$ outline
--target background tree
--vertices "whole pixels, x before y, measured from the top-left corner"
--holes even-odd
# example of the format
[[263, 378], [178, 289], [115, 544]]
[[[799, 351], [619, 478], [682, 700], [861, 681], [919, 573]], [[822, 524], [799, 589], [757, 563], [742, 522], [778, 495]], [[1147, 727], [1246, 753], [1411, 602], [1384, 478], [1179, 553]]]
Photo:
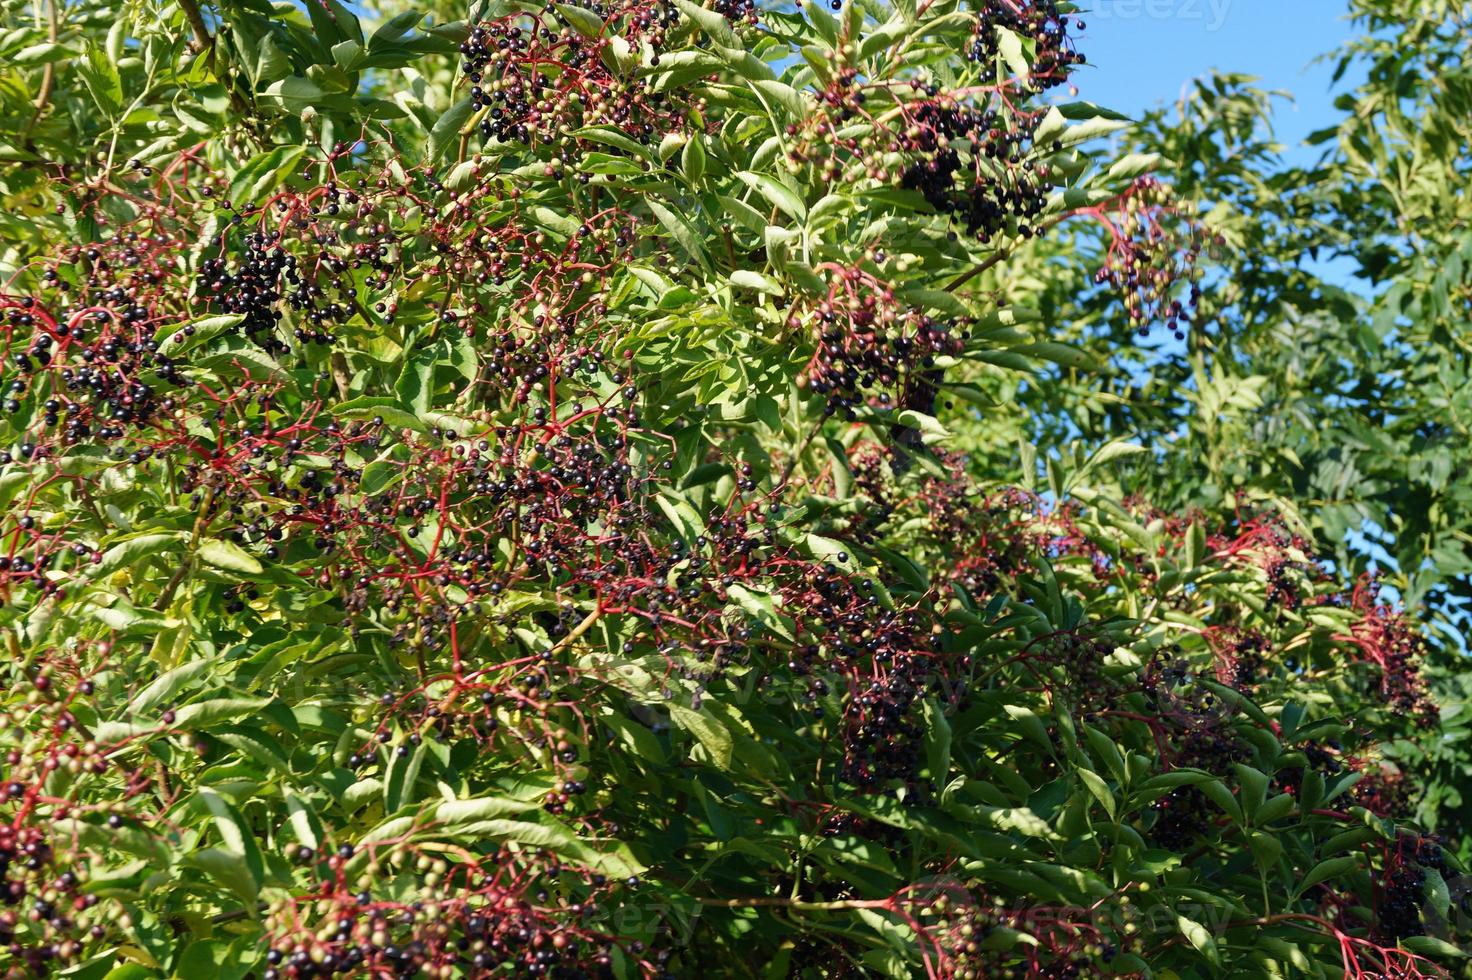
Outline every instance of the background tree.
[[[1385, 758], [1436, 733], [1416, 624], [1317, 552], [1318, 511], [1267, 478], [1241, 498], [1216, 412], [1201, 443], [1218, 492], [1187, 495], [1155, 448], [1113, 438], [1101, 419], [1157, 422], [1181, 403], [1107, 388], [1135, 332], [1221, 339], [1201, 325], [1225, 308], [1201, 256], [1249, 244], [1228, 220], [1198, 221], [1190, 172], [1172, 192], [1161, 155], [1100, 148], [1121, 119], [1062, 96], [1075, 65], [1073, 7], [1060, 3], [852, 3], [781, 10], [738, 3], [490, 4], [428, 20], [420, 10], [369, 20], [339, 4], [65, 5], [6, 6], [3, 105], [4, 526], [0, 618], [9, 651], [0, 809], [0, 963], [14, 977], [689, 976], [1440, 975], [1456, 957], [1455, 858], [1412, 817], [1407, 785]], [[1259, 185], [1202, 149], [1203, 177], [1235, 194]], [[1083, 448], [1039, 460], [1029, 435], [1081, 434]], [[1263, 303], [1293, 271], [1266, 261], [1248, 303]], [[1258, 110], [1226, 96], [1234, 138], [1248, 139]], [[1247, 380], [1224, 388], [1223, 408], [1252, 409]]]
[[1119, 372], [1107, 382], [1059, 390], [1036, 388], [1027, 405], [1047, 446], [1099, 445], [1116, 438], [1137, 438], [1156, 451], [1123, 463], [1126, 485], [1148, 487], [1152, 498], [1173, 506], [1214, 505], [1240, 494], [1292, 507], [1345, 575], [1372, 573], [1429, 626], [1445, 728], [1428, 755], [1404, 745], [1401, 761], [1423, 773], [1422, 817], [1457, 839], [1466, 837], [1464, 797], [1472, 772], [1465, 748], [1465, 644], [1472, 566], [1471, 489], [1462, 459], [1469, 424], [1467, 214], [1469, 72], [1465, 4], [1410, 8], [1366, 2], [1350, 4], [1363, 36], [1338, 53], [1338, 76], [1364, 79], [1337, 99], [1342, 119], [1309, 138], [1323, 153], [1312, 167], [1286, 166], [1271, 132], [1274, 96], [1236, 75], [1203, 80], [1174, 111], [1154, 113], [1130, 134], [1137, 151], [1170, 159], [1173, 192], [1196, 204], [1219, 243], [1204, 274], [1201, 316], [1181, 345], [1135, 345], [1108, 327], [1117, 303], [1109, 292], [1081, 293], [1075, 286], [1089, 266], [1062, 258], [1068, 274], [1055, 285], [1058, 320], [1073, 327], [1067, 336], [1099, 338]]

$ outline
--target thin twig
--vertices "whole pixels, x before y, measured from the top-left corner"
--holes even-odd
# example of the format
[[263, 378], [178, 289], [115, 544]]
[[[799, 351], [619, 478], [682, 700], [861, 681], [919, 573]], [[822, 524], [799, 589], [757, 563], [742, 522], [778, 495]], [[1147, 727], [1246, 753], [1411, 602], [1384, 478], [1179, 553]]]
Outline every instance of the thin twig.
[[800, 911], [840, 911], [891, 907], [893, 903], [891, 899], [875, 900], [860, 900], [817, 902], [807, 902], [787, 898], [766, 896], [760, 897], [726, 899], [694, 898], [700, 904], [712, 907], [735, 908], [762, 907], [780, 907]]
[[820, 417], [794, 451], [785, 468], [781, 478], [777, 485], [778, 489], [786, 487], [793, 473], [812, 440], [823, 427], [826, 417]]
[[594, 608], [576, 627], [549, 650], [549, 656], [554, 656], [566, 649], [595, 625], [602, 616], [602, 608]]
[[[1020, 242], [1008, 248], [1001, 249], [996, 252], [967, 272], [956, 278], [944, 287], [944, 291], [953, 292], [1005, 259], [1010, 257], [1020, 246]], [[1069, 212], [1052, 218], [1038, 226], [1037, 233], [1039, 235], [1055, 226], [1073, 213]]]
[[333, 351], [330, 358], [331, 373], [341, 398], [345, 400], [349, 398], [350, 393], [351, 371], [344, 355], [339, 351]]
[[214, 494], [213, 488], [207, 488], [201, 503], [200, 513], [194, 525], [188, 545], [186, 546], [185, 555], [178, 568], [167, 584], [153, 608], [155, 612], [164, 612], [171, 602], [175, 592], [192, 567], [195, 548], [209, 520]]

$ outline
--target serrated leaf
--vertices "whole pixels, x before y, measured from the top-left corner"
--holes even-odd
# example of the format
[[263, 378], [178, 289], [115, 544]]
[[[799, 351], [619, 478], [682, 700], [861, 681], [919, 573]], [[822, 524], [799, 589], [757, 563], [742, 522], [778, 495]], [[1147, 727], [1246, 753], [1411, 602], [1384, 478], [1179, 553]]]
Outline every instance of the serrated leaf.
[[660, 202], [650, 199], [646, 203], [661, 225], [688, 255], [709, 273], [712, 267], [701, 237], [686, 219], [672, 212]]
[[1131, 153], [1121, 158], [1111, 165], [1106, 175], [1106, 179], [1113, 181], [1133, 180], [1148, 173], [1158, 170], [1163, 162], [1159, 154], [1151, 153]]
[[728, 593], [742, 609], [752, 616], [756, 621], [790, 642], [795, 641], [795, 636], [789, 622], [777, 610], [772, 596], [751, 590], [739, 584], [734, 584], [728, 588]]
[[720, 13], [700, 6], [687, 0], [675, 0], [675, 6], [688, 18], [698, 26], [700, 30], [721, 46], [728, 49], [740, 49], [742, 46], [726, 18]]
[[102, 48], [90, 47], [83, 58], [75, 62], [75, 68], [98, 107], [109, 117], [115, 117], [121, 114], [123, 107], [123, 92], [121, 79], [117, 70]]
[[1025, 80], [1030, 76], [1031, 66], [1024, 51], [1022, 39], [1010, 29], [999, 26], [995, 28], [998, 39], [998, 50], [1009, 70], [1018, 78]]
[[86, 576], [93, 579], [104, 578], [122, 569], [132, 567], [146, 557], [175, 550], [181, 546], [185, 536], [178, 532], [157, 532], [134, 536], [110, 547], [102, 555], [100, 561], [87, 566]]
[[1333, 879], [1339, 879], [1359, 867], [1360, 859], [1359, 855], [1347, 855], [1322, 861], [1306, 874], [1294, 890], [1295, 897], [1304, 893], [1317, 884]]
[[169, 727], [185, 730], [198, 730], [220, 722], [235, 720], [251, 716], [271, 704], [271, 700], [267, 698], [217, 698], [184, 705], [176, 710], [174, 720]]
[[686, 181], [693, 185], [700, 183], [704, 175], [706, 167], [706, 155], [703, 145], [703, 138], [698, 134], [694, 134], [685, 142], [681, 151], [681, 169]]
[[429, 410], [433, 396], [434, 382], [434, 368], [440, 352], [434, 347], [421, 347], [404, 364], [394, 388], [400, 403], [418, 418]]
[[249, 162], [236, 173], [230, 184], [228, 198], [238, 208], [243, 208], [259, 201], [274, 191], [292, 170], [305, 154], [307, 148], [300, 146], [281, 146], [253, 157]]

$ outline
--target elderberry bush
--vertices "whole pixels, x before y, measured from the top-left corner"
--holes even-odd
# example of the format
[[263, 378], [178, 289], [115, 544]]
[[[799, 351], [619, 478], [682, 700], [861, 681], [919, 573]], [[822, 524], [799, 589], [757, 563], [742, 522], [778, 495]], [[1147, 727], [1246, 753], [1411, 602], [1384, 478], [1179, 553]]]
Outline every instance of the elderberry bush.
[[1257, 499], [1176, 515], [1124, 494], [1110, 474], [1129, 444], [1039, 468], [1014, 459], [1016, 388], [1106, 368], [1053, 336], [1039, 279], [1013, 273], [1040, 239], [1096, 228], [1114, 243], [1093, 286], [1120, 292], [1119, 332], [1189, 329], [1201, 244], [1217, 239], [1172, 199], [1166, 160], [1112, 159], [1092, 141], [1120, 123], [1100, 108], [1057, 98], [1079, 63], [1069, 3], [701, 5], [681, 0], [580, 5], [491, 2], [442, 19], [414, 10], [370, 24], [334, 0], [291, 8], [186, 2], [162, 17], [100, 5], [69, 8], [65, 36], [4, 10], [29, 110], [0, 135], [22, 167], [4, 186], [26, 223], [0, 222], [0, 323], [7, 404], [0, 425], [0, 625], [9, 654], [0, 714], [0, 974], [8, 977], [789, 977], [1434, 976], [1444, 971], [1455, 921], [1442, 906], [1455, 865], [1407, 812], [1413, 790], [1384, 747], [1429, 738], [1437, 711], [1420, 673], [1424, 643], [1372, 580], [1341, 581], [1284, 508]]

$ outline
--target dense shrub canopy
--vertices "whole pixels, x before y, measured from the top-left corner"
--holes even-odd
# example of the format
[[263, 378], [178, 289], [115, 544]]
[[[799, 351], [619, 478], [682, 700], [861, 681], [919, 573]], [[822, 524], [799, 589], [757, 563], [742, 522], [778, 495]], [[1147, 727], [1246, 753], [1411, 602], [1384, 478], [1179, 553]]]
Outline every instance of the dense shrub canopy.
[[[1418, 789], [1386, 753], [1432, 739], [1440, 714], [1420, 671], [1427, 644], [1413, 618], [1320, 552], [1319, 526], [1249, 486], [1195, 499], [1120, 476], [1167, 465], [1159, 447], [1106, 437], [1039, 459], [1029, 402], [1066, 406], [1138, 334], [1180, 340], [1202, 330], [1204, 263], [1232, 249], [1157, 152], [1100, 148], [1125, 123], [1070, 93], [1078, 15], [1066, 2], [804, 4], [793, 9], [732, 2], [490, 3], [439, 20], [414, 11], [368, 21], [335, 1], [116, 6], [5, 5], [0, 289], [5, 347], [0, 615], [9, 649], [0, 780], [0, 968], [17, 977], [638, 976], [1436, 976], [1454, 961], [1460, 894], [1444, 843], [1414, 818]], [[1086, 309], [1099, 330], [1076, 332], [1056, 311]]]

